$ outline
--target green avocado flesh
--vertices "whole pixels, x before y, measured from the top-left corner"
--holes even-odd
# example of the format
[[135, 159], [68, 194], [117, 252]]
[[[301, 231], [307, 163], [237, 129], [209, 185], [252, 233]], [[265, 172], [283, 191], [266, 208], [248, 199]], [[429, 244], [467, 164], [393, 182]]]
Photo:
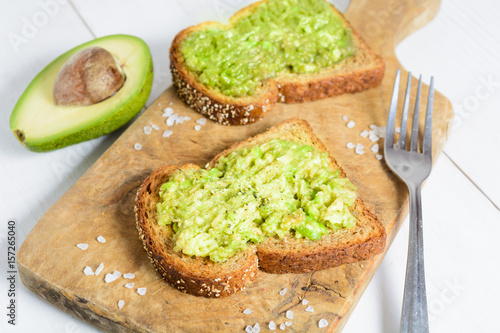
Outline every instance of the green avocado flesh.
[[[121, 127], [134, 117], [142, 109], [148, 98], [151, 90], [153, 75], [153, 70], [150, 49], [142, 39], [127, 35], [112, 35], [93, 40], [72, 49], [56, 59], [42, 70], [33, 80], [19, 99], [10, 117], [10, 128], [23, 145], [34, 151], [48, 151], [92, 139], [109, 133]], [[53, 93], [54, 84], [59, 71], [66, 61], [74, 54], [83, 49], [94, 46], [101, 47], [107, 50], [114, 56], [121, 67], [126, 77], [123, 86], [112, 96], [98, 103], [86, 106], [63, 106], [55, 104]]]
[[228, 96], [237, 97], [252, 96], [265, 80], [288, 74], [304, 74], [317, 73], [320, 69], [329, 67], [354, 54], [355, 50], [350, 30], [346, 27], [339, 16], [332, 9], [330, 4], [323, 0], [269, 0], [260, 4], [249, 14], [227, 26], [213, 25], [204, 30], [195, 31], [182, 42], [180, 50], [187, 69], [193, 73], [201, 83], [216, 91]]
[[339, 169], [331, 172], [328, 155], [310, 146], [290, 141], [272, 140], [261, 145], [235, 151], [224, 157], [220, 158], [215, 166], [209, 170], [176, 170], [172, 176], [160, 189], [160, 202], [156, 205], [158, 225], [163, 226], [171, 225], [174, 231], [174, 250], [191, 256], [208, 257], [215, 262], [222, 262], [247, 247], [247, 243], [260, 243], [267, 237], [304, 237], [313, 241], [321, 239], [330, 229], [351, 228], [357, 221], [350, 209], [354, 204], [357, 196], [355, 187], [347, 178], [341, 177]]

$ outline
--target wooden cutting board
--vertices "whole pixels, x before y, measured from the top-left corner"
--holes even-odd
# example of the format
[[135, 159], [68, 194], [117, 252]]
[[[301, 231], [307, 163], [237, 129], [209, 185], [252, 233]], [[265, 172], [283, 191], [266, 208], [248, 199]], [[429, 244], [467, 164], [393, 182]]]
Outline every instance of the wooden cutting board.
[[[209, 121], [198, 131], [194, 130], [195, 120], [202, 118], [176, 98], [173, 88], [167, 89], [122, 135], [84, 175], [39, 221], [23, 244], [17, 255], [20, 275], [24, 284], [32, 291], [58, 307], [105, 331], [114, 332], [181, 332], [244, 331], [245, 327], [257, 323], [266, 331], [269, 322], [284, 323], [286, 310], [294, 311], [293, 324], [285, 330], [295, 332], [340, 332], [382, 259], [382, 254], [371, 260], [308, 274], [273, 275], [260, 272], [256, 280], [243, 292], [224, 299], [205, 299], [181, 293], [164, 282], [151, 266], [137, 234], [133, 209], [136, 191], [144, 177], [161, 165], [193, 163], [203, 166], [215, 155], [232, 144], [264, 131], [271, 126], [291, 117], [306, 119], [358, 188], [368, 207], [380, 217], [388, 233], [388, 248], [408, 213], [406, 188], [370, 150], [373, 143], [358, 134], [371, 125], [384, 126], [396, 69], [401, 67], [393, 51], [398, 42], [427, 22], [437, 13], [439, 0], [388, 1], [353, 0], [345, 15], [376, 52], [382, 55], [386, 62], [386, 73], [382, 86], [368, 91], [302, 104], [278, 105], [260, 122], [242, 127], [224, 127]], [[453, 112], [449, 101], [436, 92], [434, 107], [434, 157], [438, 156], [445, 142]], [[161, 111], [171, 106], [178, 114], [191, 117], [190, 121], [170, 127], [174, 133], [168, 138], [161, 136], [167, 127]], [[133, 280], [120, 279], [110, 283], [104, 283], [104, 276], [116, 270], [136, 274]], [[95, 270], [101, 262], [105, 268], [99, 276], [85, 276], [82, 271], [86, 265]], [[346, 142], [361, 143], [365, 146], [365, 154], [359, 155], [346, 147]], [[142, 128], [156, 123], [161, 129], [146, 136]], [[307, 312], [301, 302], [305, 297], [314, 309], [313, 313]], [[318, 329], [318, 322], [321, 318], [328, 319], [328, 329]], [[343, 115], [356, 122], [353, 128], [347, 128]], [[79, 243], [89, 243], [89, 248], [84, 251], [75, 246]], [[140, 287], [147, 287], [146, 295], [141, 296], [135, 290]], [[128, 289], [123, 286], [129, 282], [135, 282], [134, 288]], [[100, 244], [96, 239], [100, 234], [107, 240]], [[248, 307], [253, 312], [248, 316], [241, 312]], [[134, 150], [134, 143], [142, 144], [142, 150]], [[123, 309], [118, 308], [118, 300], [124, 300]], [[284, 288], [289, 289], [283, 296], [278, 293]], [[424, 86], [423, 101], [428, 97]], [[407, 74], [403, 71], [403, 83]]]

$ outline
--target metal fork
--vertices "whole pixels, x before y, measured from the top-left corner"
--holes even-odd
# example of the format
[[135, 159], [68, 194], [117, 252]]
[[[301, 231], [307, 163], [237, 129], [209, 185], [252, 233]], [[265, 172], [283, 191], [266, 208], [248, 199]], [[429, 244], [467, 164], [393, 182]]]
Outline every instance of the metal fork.
[[424, 180], [429, 176], [432, 165], [432, 119], [434, 90], [432, 76], [430, 82], [425, 120], [423, 139], [420, 153], [418, 142], [418, 131], [421, 88], [421, 75], [419, 80], [411, 132], [410, 147], [406, 145], [406, 134], [411, 85], [411, 74], [409, 72], [400, 130], [399, 139], [395, 143], [395, 124], [400, 78], [400, 71], [398, 70], [396, 75], [386, 130], [385, 143], [385, 160], [390, 169], [405, 182], [409, 190], [410, 226], [408, 254], [404, 296], [400, 331], [404, 333], [411, 332], [429, 332], [424, 268], [423, 237], [423, 228], [421, 198], [421, 187]]

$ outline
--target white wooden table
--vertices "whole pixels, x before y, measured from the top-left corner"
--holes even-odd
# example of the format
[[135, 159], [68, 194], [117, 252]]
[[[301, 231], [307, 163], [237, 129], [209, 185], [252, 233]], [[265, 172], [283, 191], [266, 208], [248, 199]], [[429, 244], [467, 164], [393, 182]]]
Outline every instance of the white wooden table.
[[[431, 332], [500, 332], [497, 320], [499, 311], [500, 251], [500, 148], [500, 76], [499, 1], [443, 0], [439, 14], [432, 22], [402, 42], [396, 52], [404, 67], [427, 78], [434, 74], [436, 88], [452, 101], [456, 115], [450, 137], [423, 191], [426, 273]], [[245, 0], [196, 0], [102, 1], [66, 0], [14, 1], [0, 0], [0, 185], [0, 246], [0, 332], [93, 332], [97, 330], [63, 312], [29, 292], [17, 277], [16, 298], [17, 311], [16, 326], [7, 324], [8, 289], [7, 272], [7, 221], [15, 218], [17, 225], [17, 248], [47, 209], [82, 175], [119, 135], [120, 131], [99, 139], [48, 153], [33, 153], [21, 147], [9, 130], [9, 118], [16, 101], [34, 76], [49, 62], [70, 48], [96, 37], [118, 33], [137, 35], [145, 40], [151, 48], [155, 70], [154, 86], [147, 106], [171, 84], [168, 55], [171, 40], [181, 28], [207, 20], [223, 20], [237, 9], [253, 1]], [[408, 223], [405, 223], [345, 328], [343, 332], [398, 332], [406, 262]], [[346, 9], [347, 1], [336, 1], [340, 9]]]

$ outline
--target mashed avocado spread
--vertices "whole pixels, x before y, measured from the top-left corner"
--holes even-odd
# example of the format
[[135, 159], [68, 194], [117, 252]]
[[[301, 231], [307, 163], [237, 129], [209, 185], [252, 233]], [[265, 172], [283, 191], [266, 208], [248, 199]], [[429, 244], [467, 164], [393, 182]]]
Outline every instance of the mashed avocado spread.
[[266, 237], [279, 237], [290, 236], [318, 240], [331, 229], [349, 228], [354, 225], [356, 220], [349, 208], [354, 204], [357, 195], [355, 186], [346, 178], [341, 177], [339, 170], [331, 171], [329, 167], [329, 158], [327, 154], [307, 145], [284, 140], [272, 140], [261, 145], [237, 150], [224, 157], [220, 158], [215, 166], [209, 170], [176, 170], [169, 181], [161, 186], [160, 193], [161, 201], [157, 203], [158, 223], [162, 226], [171, 225], [175, 233], [173, 239], [175, 245], [174, 250], [193, 256], [209, 257], [212, 261], [223, 262], [237, 252], [246, 248], [248, 242], [259, 243]]
[[330, 4], [323, 0], [269, 0], [254, 8], [252, 12], [223, 28], [214, 27], [193, 32], [181, 44], [180, 50], [188, 70], [195, 74], [200, 82], [212, 89], [228, 96], [240, 97], [253, 95], [266, 79], [275, 78], [281, 73], [304, 74], [317, 72], [322, 68], [329, 67], [354, 54], [355, 50], [352, 40], [351, 31], [345, 27], [339, 16], [331, 9]]

